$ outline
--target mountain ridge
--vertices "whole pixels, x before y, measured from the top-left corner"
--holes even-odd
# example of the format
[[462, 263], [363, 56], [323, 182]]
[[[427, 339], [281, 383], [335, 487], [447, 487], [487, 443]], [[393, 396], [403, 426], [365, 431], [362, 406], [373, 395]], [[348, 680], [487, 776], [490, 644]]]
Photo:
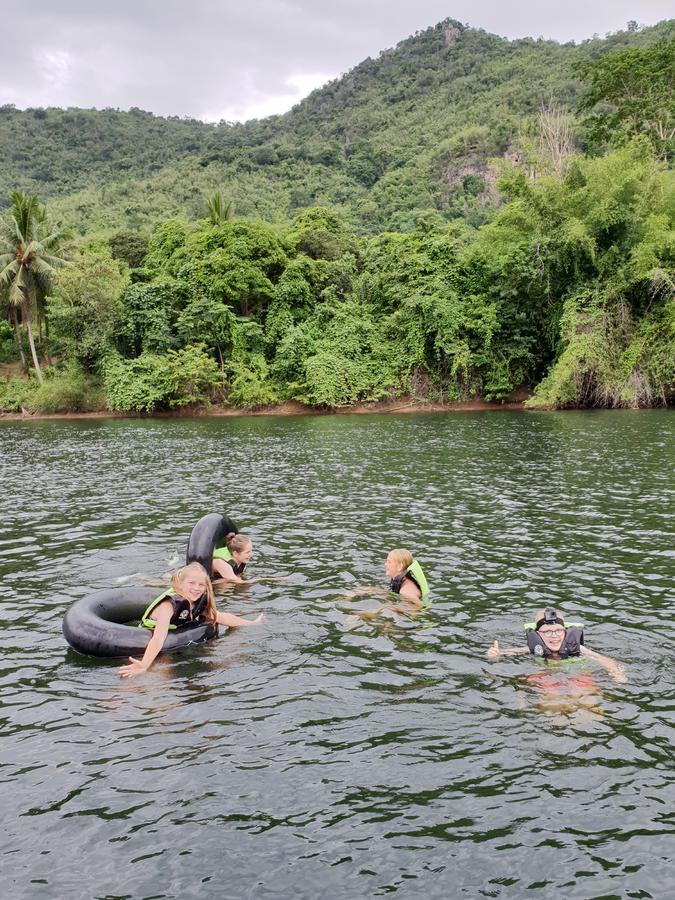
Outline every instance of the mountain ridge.
[[280, 223], [313, 204], [332, 206], [360, 231], [406, 230], [421, 210], [434, 210], [444, 217], [483, 221], [486, 202], [483, 182], [487, 158], [505, 154], [516, 136], [535, 116], [542, 102], [550, 101], [573, 110], [581, 88], [571, 69], [574, 62], [628, 46], [643, 46], [675, 35], [675, 19], [638, 31], [626, 31], [576, 44], [529, 38], [507, 39], [447, 19], [356, 65], [352, 70], [312, 92], [285, 114], [235, 124], [156, 116], [140, 110], [27, 109], [0, 107], [0, 149], [10, 161], [0, 177], [0, 203], [15, 189], [37, 194], [53, 211], [85, 233], [108, 233], [121, 228], [150, 231], [156, 221], [174, 215], [196, 218], [203, 214], [205, 196], [217, 189], [234, 202], [236, 214]]

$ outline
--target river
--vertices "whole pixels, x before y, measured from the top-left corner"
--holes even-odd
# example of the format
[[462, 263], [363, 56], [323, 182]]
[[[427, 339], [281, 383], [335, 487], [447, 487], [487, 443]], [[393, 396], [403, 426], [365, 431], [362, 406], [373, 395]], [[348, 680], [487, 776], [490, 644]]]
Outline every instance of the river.
[[[673, 758], [673, 469], [674, 417], [667, 411], [636, 412], [480, 413], [157, 420], [0, 421], [2, 631], [2, 893], [4, 898], [237, 898], [486, 897], [663, 898], [675, 893]], [[242, 615], [265, 612], [265, 625], [234, 631], [206, 645], [160, 660], [141, 678], [121, 682], [114, 662], [81, 658], [64, 643], [60, 624], [68, 604], [96, 589], [163, 575], [183, 560], [189, 531], [200, 516], [213, 511], [228, 513], [255, 541], [251, 575], [286, 574], [287, 580], [254, 583], [221, 600], [221, 607]], [[489, 661], [484, 652], [495, 637], [504, 646], [524, 645], [523, 623], [547, 603], [586, 625], [586, 644], [624, 664], [629, 682], [617, 684], [603, 669], [581, 664], [593, 683], [592, 692], [568, 689], [565, 665], [551, 691], [530, 676], [543, 670], [529, 655]], [[415, 620], [395, 613], [366, 623], [352, 614], [373, 601], [344, 599], [356, 586], [382, 584], [386, 550], [400, 545], [415, 551], [433, 588], [433, 608]]]

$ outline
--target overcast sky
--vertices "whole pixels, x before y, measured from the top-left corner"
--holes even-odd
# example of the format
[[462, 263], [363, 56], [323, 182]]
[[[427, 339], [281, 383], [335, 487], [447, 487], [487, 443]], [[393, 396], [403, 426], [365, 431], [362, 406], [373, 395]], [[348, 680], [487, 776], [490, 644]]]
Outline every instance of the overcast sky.
[[25, 8], [4, 0], [8, 28], [0, 57], [0, 104], [11, 103], [22, 109], [28, 106], [139, 107], [161, 115], [190, 116], [210, 121], [239, 121], [285, 111], [315, 88], [406, 37], [449, 17], [509, 38], [528, 36], [577, 41], [623, 28], [630, 19], [648, 26], [673, 15], [673, 0], [419, 0], [144, 0], [34, 0]]

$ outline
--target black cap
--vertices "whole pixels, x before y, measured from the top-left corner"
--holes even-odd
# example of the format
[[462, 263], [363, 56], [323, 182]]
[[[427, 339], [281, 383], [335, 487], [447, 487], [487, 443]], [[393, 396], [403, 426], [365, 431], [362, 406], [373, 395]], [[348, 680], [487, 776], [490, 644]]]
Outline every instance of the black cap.
[[564, 619], [558, 615], [557, 611], [553, 608], [547, 607], [544, 611], [544, 615], [535, 624], [535, 630], [538, 631], [543, 624], [558, 624], [564, 626]]

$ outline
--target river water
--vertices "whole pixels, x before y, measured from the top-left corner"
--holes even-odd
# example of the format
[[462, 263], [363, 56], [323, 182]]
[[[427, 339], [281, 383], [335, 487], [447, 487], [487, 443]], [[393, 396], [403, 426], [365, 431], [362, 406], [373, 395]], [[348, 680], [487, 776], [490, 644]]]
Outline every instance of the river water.
[[[633, 413], [495, 413], [130, 421], [116, 420], [0, 422], [0, 576], [2, 580], [2, 897], [7, 898], [228, 898], [493, 897], [657, 898], [674, 896], [673, 683], [673, 416], [666, 411]], [[253, 575], [287, 574], [288, 580], [255, 583], [220, 600], [222, 608], [242, 615], [267, 614], [264, 626], [239, 630], [181, 654], [163, 657], [135, 681], [118, 680], [115, 662], [81, 658], [65, 645], [60, 624], [67, 605], [95, 589], [162, 575], [182, 561], [190, 529], [201, 514], [224, 511], [254, 538]], [[527, 655], [488, 661], [484, 651], [495, 637], [505, 646], [524, 645], [523, 622], [548, 603], [585, 624], [587, 645], [625, 664], [629, 683], [617, 684], [603, 669], [580, 663], [593, 689], [576, 689], [566, 663], [548, 686], [540, 664]], [[366, 623], [352, 614], [375, 601], [344, 598], [356, 586], [382, 584], [386, 551], [409, 546], [424, 566], [433, 590], [433, 609], [416, 620], [394, 613]]]

